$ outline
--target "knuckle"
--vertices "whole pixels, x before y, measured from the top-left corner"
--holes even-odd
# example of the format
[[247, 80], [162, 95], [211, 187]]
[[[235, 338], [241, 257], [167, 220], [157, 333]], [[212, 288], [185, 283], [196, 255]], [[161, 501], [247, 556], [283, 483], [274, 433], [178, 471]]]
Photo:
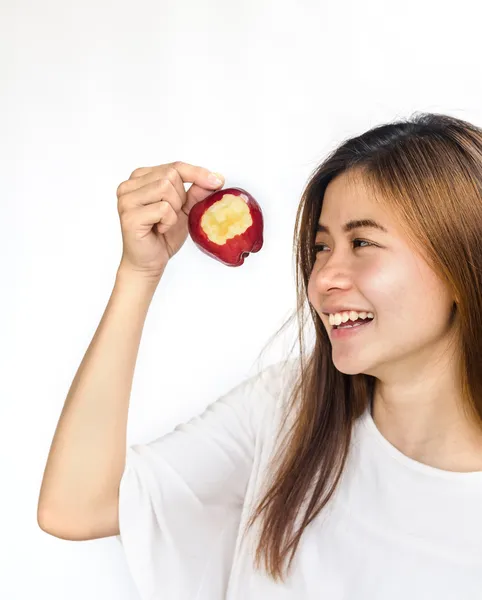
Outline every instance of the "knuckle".
[[125, 211], [120, 212], [120, 218], [121, 224], [123, 229], [128, 229], [132, 221], [132, 211], [127, 210], [123, 210]]
[[164, 224], [172, 226], [172, 225], [176, 223], [177, 219], [177, 216], [175, 212], [172, 208], [169, 205], [167, 209], [163, 211], [162, 219], [163, 219]]
[[179, 177], [179, 174], [175, 167], [169, 167], [166, 172], [165, 177], [167, 179], [172, 183], [173, 182]]
[[136, 168], [131, 174], [129, 178], [129, 179], [134, 178], [139, 176], [144, 172], [144, 168]]
[[171, 182], [167, 179], [166, 178], [163, 178], [156, 180], [155, 184], [158, 190], [162, 192], [165, 192], [171, 186]]
[[175, 169], [182, 168], [184, 166], [184, 162], [182, 161], [174, 161], [172, 164], [172, 165]]
[[118, 198], [122, 195], [126, 193], [128, 190], [129, 185], [128, 185], [127, 181], [122, 181], [117, 188], [116, 193], [116, 194]]
[[122, 215], [128, 211], [132, 208], [132, 202], [129, 202], [129, 199], [127, 195], [120, 195], [122, 196], [118, 197], [117, 208], [120, 215]]
[[163, 208], [163, 212], [166, 217], [170, 217], [174, 211], [171, 205], [168, 201], [164, 201], [160, 204]]

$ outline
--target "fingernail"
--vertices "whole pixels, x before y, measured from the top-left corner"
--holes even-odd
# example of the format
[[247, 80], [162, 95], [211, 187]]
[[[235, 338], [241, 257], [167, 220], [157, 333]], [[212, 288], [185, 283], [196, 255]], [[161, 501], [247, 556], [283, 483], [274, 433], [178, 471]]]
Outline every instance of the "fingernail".
[[218, 173], [213, 172], [208, 176], [208, 180], [211, 184], [215, 185], [219, 185], [223, 183], [222, 179], [220, 178], [224, 177], [222, 175]]

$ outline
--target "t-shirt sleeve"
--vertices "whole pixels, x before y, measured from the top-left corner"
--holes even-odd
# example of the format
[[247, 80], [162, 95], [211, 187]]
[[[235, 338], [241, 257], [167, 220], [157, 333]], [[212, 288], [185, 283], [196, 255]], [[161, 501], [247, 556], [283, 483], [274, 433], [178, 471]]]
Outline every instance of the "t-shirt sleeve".
[[244, 381], [207, 406], [204, 412], [150, 443], [133, 445], [127, 448], [126, 463], [119, 490], [119, 540], [123, 546], [129, 569], [143, 599], [166, 598], [193, 598], [207, 577], [211, 578], [211, 595], [221, 594], [227, 582], [242, 508], [252, 467], [260, 424], [276, 397], [282, 363], [277, 363]]

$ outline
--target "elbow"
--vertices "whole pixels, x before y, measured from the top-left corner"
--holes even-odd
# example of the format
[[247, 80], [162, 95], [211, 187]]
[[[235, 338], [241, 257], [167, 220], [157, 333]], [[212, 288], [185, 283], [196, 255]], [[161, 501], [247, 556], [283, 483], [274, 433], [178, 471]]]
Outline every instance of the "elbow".
[[37, 510], [37, 521], [38, 525], [42, 531], [54, 537], [70, 541], [79, 540], [78, 533], [73, 528], [69, 526], [65, 519], [61, 519], [58, 513], [50, 511], [47, 508], [39, 506]]
[[61, 537], [59, 534], [58, 520], [56, 521], [51, 512], [48, 511], [46, 507], [39, 505], [37, 511], [37, 523], [41, 530], [55, 537]]

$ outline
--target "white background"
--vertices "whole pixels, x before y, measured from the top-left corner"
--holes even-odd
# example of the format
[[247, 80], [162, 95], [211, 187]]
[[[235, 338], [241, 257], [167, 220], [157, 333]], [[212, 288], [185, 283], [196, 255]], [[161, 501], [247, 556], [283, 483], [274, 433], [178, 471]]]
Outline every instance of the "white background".
[[[265, 219], [265, 245], [239, 268], [229, 268], [201, 253], [190, 239], [170, 263], [152, 301], [143, 334], [133, 385], [128, 426], [128, 444], [149, 441], [192, 416], [255, 370], [259, 352], [295, 307], [292, 237], [297, 204], [309, 174], [336, 144], [373, 126], [419, 111], [445, 112], [482, 125], [482, 90], [478, 1], [285, 1], [251, 0], [235, 1], [141, 0], [137, 2], [88, 0], [82, 2], [2, 0], [0, 7], [1, 320], [0, 435], [0, 597], [4, 600], [36, 598], [55, 600], [135, 600], [137, 596], [116, 538], [73, 543], [52, 537], [38, 528], [36, 517], [38, 495], [49, 448], [68, 389], [108, 303], [122, 249], [115, 189], [136, 168], [181, 160], [224, 173], [227, 186], [245, 187], [261, 204]], [[274, 345], [263, 366], [282, 358], [297, 333]]]

